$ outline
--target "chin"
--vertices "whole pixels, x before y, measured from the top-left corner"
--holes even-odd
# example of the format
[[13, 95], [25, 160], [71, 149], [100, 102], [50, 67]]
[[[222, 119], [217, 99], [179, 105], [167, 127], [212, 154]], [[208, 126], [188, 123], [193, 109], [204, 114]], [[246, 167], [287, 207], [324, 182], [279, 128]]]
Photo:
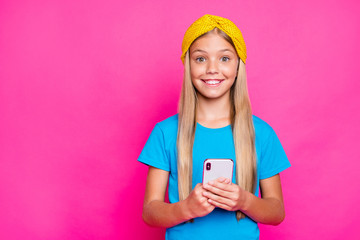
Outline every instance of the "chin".
[[209, 99], [213, 100], [215, 99], [219, 99], [221, 98], [225, 96], [223, 95], [227, 95], [225, 93], [223, 94], [200, 94], [203, 98], [211, 100]]

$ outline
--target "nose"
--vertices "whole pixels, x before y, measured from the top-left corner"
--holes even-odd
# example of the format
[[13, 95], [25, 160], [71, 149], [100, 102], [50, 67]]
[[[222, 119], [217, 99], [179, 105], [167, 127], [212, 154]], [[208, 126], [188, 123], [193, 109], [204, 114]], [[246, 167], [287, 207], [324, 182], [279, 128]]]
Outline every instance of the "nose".
[[217, 62], [213, 60], [209, 60], [207, 65], [207, 69], [206, 70], [207, 74], [218, 73], [218, 66]]

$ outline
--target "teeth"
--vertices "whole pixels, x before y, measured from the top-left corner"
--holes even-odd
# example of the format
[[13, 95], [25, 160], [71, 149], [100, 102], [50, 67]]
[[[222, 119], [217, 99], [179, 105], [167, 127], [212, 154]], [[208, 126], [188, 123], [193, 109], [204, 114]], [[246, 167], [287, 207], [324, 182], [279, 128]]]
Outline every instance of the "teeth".
[[220, 83], [220, 81], [214, 80], [210, 80], [205, 82], [208, 84], [212, 84], [212, 85]]

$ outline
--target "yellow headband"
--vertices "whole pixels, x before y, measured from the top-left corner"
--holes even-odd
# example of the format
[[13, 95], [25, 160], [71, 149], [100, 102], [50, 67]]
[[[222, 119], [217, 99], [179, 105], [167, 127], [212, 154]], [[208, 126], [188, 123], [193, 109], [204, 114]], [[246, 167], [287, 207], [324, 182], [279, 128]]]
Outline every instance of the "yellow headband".
[[198, 37], [207, 32], [210, 31], [216, 27], [226, 33], [232, 40], [236, 48], [237, 53], [241, 60], [246, 64], [246, 48], [244, 39], [241, 32], [235, 24], [231, 21], [225, 18], [217, 16], [206, 14], [192, 23], [185, 33], [184, 38], [182, 44], [182, 52], [181, 59], [184, 64], [185, 54], [194, 40]]

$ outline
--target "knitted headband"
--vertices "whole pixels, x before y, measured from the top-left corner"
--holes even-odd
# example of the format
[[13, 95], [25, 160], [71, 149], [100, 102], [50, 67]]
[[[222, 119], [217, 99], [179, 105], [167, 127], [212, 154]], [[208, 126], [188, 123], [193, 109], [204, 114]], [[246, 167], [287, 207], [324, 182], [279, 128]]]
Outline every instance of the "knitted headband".
[[205, 33], [212, 30], [216, 27], [223, 31], [231, 38], [235, 46], [238, 55], [243, 62], [246, 63], [246, 46], [241, 32], [235, 24], [231, 21], [225, 18], [217, 16], [206, 14], [198, 19], [193, 23], [190, 26], [185, 33], [182, 44], [182, 52], [181, 59], [184, 65], [185, 55], [190, 46], [195, 39]]

